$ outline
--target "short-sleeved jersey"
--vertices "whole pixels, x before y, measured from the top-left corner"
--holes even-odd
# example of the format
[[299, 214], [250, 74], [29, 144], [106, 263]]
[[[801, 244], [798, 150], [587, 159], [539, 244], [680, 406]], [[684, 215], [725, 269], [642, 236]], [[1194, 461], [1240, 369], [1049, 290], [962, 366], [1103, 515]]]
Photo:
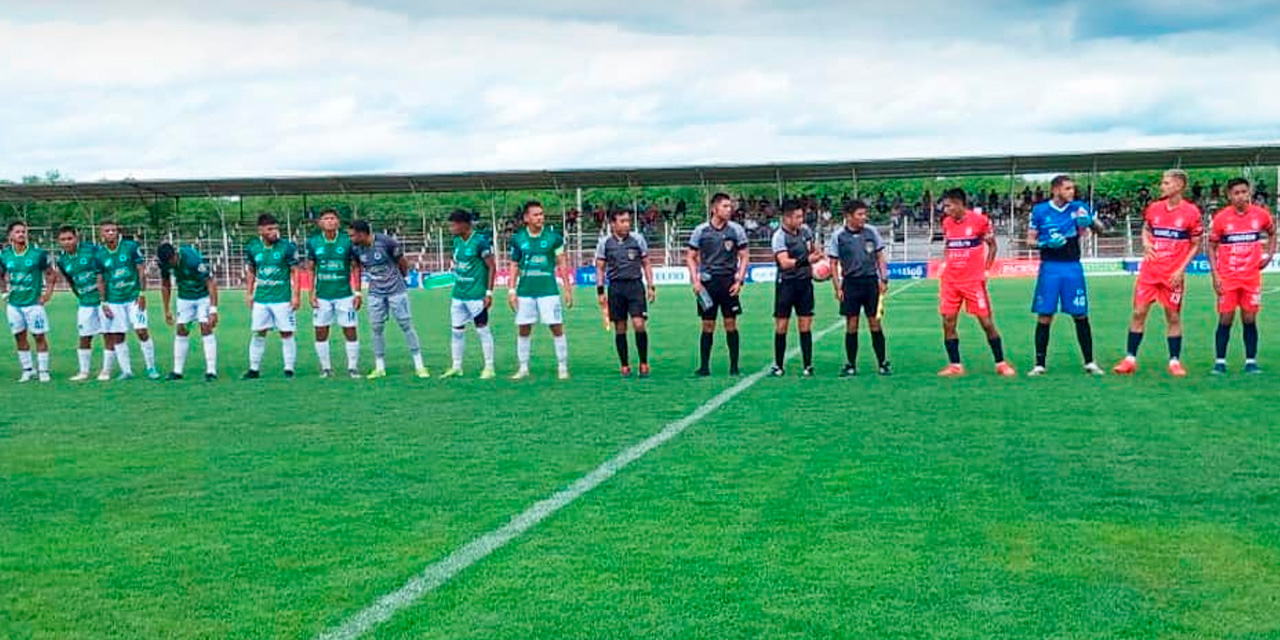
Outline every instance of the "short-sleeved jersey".
[[247, 263], [254, 271], [256, 281], [254, 293], [254, 302], [262, 304], [274, 304], [292, 301], [292, 270], [298, 263], [297, 247], [292, 241], [282, 238], [269, 246], [259, 237], [255, 237], [245, 246], [245, 256]]
[[739, 253], [748, 246], [748, 238], [744, 227], [730, 220], [724, 227], [718, 228], [709, 222], [705, 222], [697, 226], [689, 239], [688, 246], [699, 253], [701, 273], [705, 276], [731, 276], [737, 273]]
[[482, 234], [473, 231], [470, 237], [464, 240], [460, 237], [453, 238], [453, 264], [454, 286], [451, 293], [453, 299], [464, 301], [482, 300], [487, 296], [490, 279], [490, 271], [487, 261], [493, 254], [489, 239]]
[[986, 280], [986, 265], [987, 255], [986, 240], [993, 234], [988, 217], [973, 211], [969, 211], [959, 220], [949, 215], [943, 217], [943, 228], [945, 248], [945, 265], [941, 277], [942, 281], [950, 283], [963, 283], [980, 282]]
[[1276, 231], [1274, 221], [1269, 211], [1264, 206], [1251, 205], [1242, 213], [1232, 206], [1222, 209], [1213, 218], [1210, 231], [1210, 241], [1219, 244], [1215, 259], [1215, 271], [1222, 282], [1232, 284], [1252, 284], [1260, 282], [1263, 254], [1263, 237], [1274, 235]]
[[555, 271], [558, 256], [562, 252], [564, 244], [563, 239], [559, 233], [549, 228], [544, 228], [538, 236], [532, 236], [525, 227], [517, 232], [511, 241], [511, 257], [519, 266], [519, 281], [517, 285], [517, 296], [522, 297], [545, 297], [559, 295], [559, 290]]
[[12, 246], [5, 247], [0, 254], [0, 272], [7, 277], [9, 293], [8, 304], [14, 307], [29, 307], [37, 304], [43, 292], [45, 274], [51, 267], [48, 253], [38, 247], [29, 245], [20, 253], [15, 251]]
[[161, 276], [165, 281], [172, 279], [176, 284], [178, 292], [178, 298], [182, 300], [200, 300], [210, 295], [208, 284], [213, 277], [211, 270], [202, 255], [193, 245], [182, 245], [178, 250], [176, 266], [171, 267], [161, 263]]
[[1065, 239], [1065, 244], [1059, 247], [1043, 246], [1039, 248], [1040, 260], [1047, 262], [1078, 262], [1081, 258], [1080, 229], [1089, 227], [1092, 223], [1093, 217], [1087, 205], [1079, 201], [1068, 202], [1060, 209], [1050, 200], [1038, 204], [1033, 208], [1030, 220], [1030, 229], [1036, 231], [1041, 243], [1055, 236]]
[[106, 287], [106, 303], [122, 304], [134, 301], [141, 295], [141, 274], [139, 268], [145, 261], [138, 244], [134, 241], [121, 239], [114, 250], [104, 245], [98, 247], [97, 257], [103, 271]]
[[879, 255], [886, 247], [881, 235], [876, 228], [868, 225], [857, 231], [843, 225], [829, 238], [826, 252], [829, 257], [840, 261], [842, 272], [845, 278], [878, 278], [882, 275], [879, 270]]
[[407, 286], [398, 264], [404, 256], [403, 250], [395, 239], [385, 234], [373, 234], [371, 245], [365, 246], [353, 243], [352, 250], [360, 264], [363, 272], [368, 278], [370, 295], [393, 296], [407, 292]]
[[70, 284], [72, 290], [78, 301], [79, 306], [86, 307], [96, 307], [102, 303], [102, 297], [98, 287], [99, 278], [103, 273], [97, 257], [97, 247], [88, 243], [82, 243], [78, 245], [75, 253], [62, 253], [57, 260], [57, 267]]
[[1167, 283], [1197, 249], [1199, 237], [1203, 235], [1203, 223], [1199, 207], [1189, 202], [1183, 201], [1171, 209], [1163, 199], [1148, 206], [1144, 216], [1146, 226], [1152, 237], [1152, 246], [1147, 249], [1148, 256], [1143, 260], [1139, 270], [1139, 281], [1150, 283]]
[[594, 259], [605, 261], [606, 277], [609, 282], [638, 281], [643, 279], [643, 261], [649, 254], [647, 243], [643, 236], [633, 231], [627, 237], [619, 239], [613, 232], [599, 240]]
[[[786, 252], [791, 258], [799, 258], [810, 253], [816, 236], [807, 225], [802, 225], [793, 233], [780, 226], [773, 234], [771, 240], [771, 249], [776, 258], [777, 254]], [[812, 279], [812, 266], [807, 264], [791, 269], [784, 269], [778, 263], [777, 276], [777, 281]]]
[[321, 233], [310, 238], [307, 243], [307, 257], [314, 269], [314, 294], [318, 299], [335, 300], [346, 298], [353, 295], [351, 284], [352, 265], [355, 260], [350, 237], [346, 234], [339, 231], [333, 240], [329, 240]]

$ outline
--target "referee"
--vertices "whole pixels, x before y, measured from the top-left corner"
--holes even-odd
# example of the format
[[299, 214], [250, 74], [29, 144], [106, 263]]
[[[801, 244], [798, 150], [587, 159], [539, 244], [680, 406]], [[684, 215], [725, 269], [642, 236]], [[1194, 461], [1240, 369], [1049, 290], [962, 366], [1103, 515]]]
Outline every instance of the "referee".
[[[649, 378], [647, 321], [648, 303], [655, 300], [656, 293], [647, 244], [643, 236], [632, 231], [631, 211], [619, 210], [609, 213], [610, 233], [599, 240], [595, 256], [597, 293], [600, 304], [606, 309], [615, 330], [615, 343], [621, 366], [621, 376], [628, 379], [631, 374], [627, 338], [627, 320], [630, 319], [635, 331], [635, 340], [639, 363], [639, 378]], [[607, 296], [605, 288], [606, 275], [608, 284]]]
[[710, 205], [710, 220], [697, 226], [689, 239], [686, 262], [702, 323], [700, 350], [701, 365], [696, 374], [702, 377], [710, 376], [709, 362], [713, 343], [717, 315], [722, 315], [730, 363], [730, 375], [739, 375], [739, 336], [736, 318], [742, 312], [739, 296], [745, 280], [748, 264], [748, 238], [742, 226], [730, 220], [733, 209], [732, 197], [718, 192], [712, 197]]
[[777, 266], [777, 276], [775, 292], [775, 334], [774, 338], [775, 362], [769, 374], [774, 377], [783, 377], [787, 338], [792, 312], [797, 316], [799, 336], [803, 365], [802, 377], [813, 377], [812, 358], [812, 328], [815, 304], [811, 264], [823, 255], [815, 247], [815, 237], [811, 229], [804, 224], [804, 210], [798, 201], [788, 201], [783, 204], [781, 224], [772, 236], [771, 247]]
[[886, 359], [886, 345], [880, 315], [882, 297], [888, 288], [888, 268], [884, 242], [878, 231], [868, 224], [868, 206], [864, 201], [854, 200], [845, 207], [845, 222], [828, 240], [827, 255], [834, 260], [832, 282], [846, 322], [845, 346], [847, 362], [841, 373], [841, 377], [857, 376], [858, 330], [860, 314], [866, 314], [880, 375], [887, 376], [892, 374], [890, 363]]

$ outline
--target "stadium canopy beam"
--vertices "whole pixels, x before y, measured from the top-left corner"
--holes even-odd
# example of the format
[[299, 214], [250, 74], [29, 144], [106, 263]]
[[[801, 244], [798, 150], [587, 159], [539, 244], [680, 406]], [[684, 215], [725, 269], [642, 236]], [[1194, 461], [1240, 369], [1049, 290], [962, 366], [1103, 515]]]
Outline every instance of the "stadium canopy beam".
[[654, 187], [704, 184], [758, 184], [778, 181], [803, 182], [845, 181], [855, 170], [859, 179], [886, 179], [931, 176], [938, 178], [991, 175], [1087, 172], [1096, 165], [1098, 172], [1153, 170], [1177, 166], [1185, 169], [1233, 167], [1251, 164], [1280, 166], [1280, 145], [1270, 145], [1079, 153], [957, 157], [930, 159], [897, 159], [818, 163], [746, 165], [715, 165], [657, 168], [622, 168], [579, 170], [475, 172], [434, 174], [365, 174], [334, 176], [155, 180], [137, 180], [0, 185], [0, 200], [12, 202], [73, 201], [73, 190], [89, 200], [127, 199], [149, 194], [155, 197], [206, 197], [210, 194], [229, 197], [405, 193], [409, 179], [417, 183], [420, 191], [433, 192], [538, 190], [550, 183], [569, 188], [614, 188], [636, 183]]

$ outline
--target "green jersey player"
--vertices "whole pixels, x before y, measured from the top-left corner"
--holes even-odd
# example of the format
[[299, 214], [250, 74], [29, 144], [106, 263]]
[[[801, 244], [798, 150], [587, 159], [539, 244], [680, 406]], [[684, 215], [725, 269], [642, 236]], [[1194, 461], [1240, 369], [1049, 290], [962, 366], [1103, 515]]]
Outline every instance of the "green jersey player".
[[545, 227], [545, 212], [540, 202], [530, 201], [523, 206], [524, 227], [511, 239], [512, 284], [509, 290], [509, 304], [516, 315], [519, 334], [517, 346], [519, 368], [513, 379], [520, 380], [528, 377], [533, 323], [540, 322], [548, 326], [553, 337], [560, 379], [568, 379], [568, 345], [563, 329], [560, 282], [558, 273], [564, 274], [563, 303], [570, 309], [573, 304], [573, 276], [568, 271], [563, 253], [564, 243], [562, 236], [554, 230]]
[[462, 376], [465, 347], [465, 328], [468, 323], [473, 323], [480, 338], [484, 361], [481, 379], [494, 379], [494, 339], [488, 323], [496, 275], [495, 257], [489, 239], [474, 230], [472, 216], [468, 211], [456, 210], [450, 216], [450, 225], [453, 236], [453, 273], [455, 281], [451, 297], [451, 341], [452, 367], [442, 376], [447, 379]]
[[137, 242], [122, 238], [118, 224], [104, 221], [99, 228], [103, 243], [98, 249], [97, 256], [104, 272], [105, 298], [102, 310], [108, 346], [114, 350], [121, 372], [119, 379], [126, 380], [134, 377], [126, 338], [126, 334], [132, 329], [137, 335], [144, 358], [148, 379], [159, 380], [160, 374], [156, 367], [154, 344], [149, 334], [145, 282], [139, 268], [145, 262]]
[[320, 213], [318, 222], [321, 232], [307, 241], [307, 262], [312, 274], [313, 287], [310, 303], [313, 310], [313, 322], [315, 330], [315, 347], [322, 371], [322, 377], [333, 377], [329, 340], [330, 328], [335, 323], [341, 327], [345, 338], [347, 370], [351, 378], [359, 378], [358, 363], [360, 351], [357, 314], [362, 305], [362, 296], [358, 287], [360, 280], [360, 266], [355, 257], [349, 235], [341, 232], [341, 222], [336, 210], [329, 209]]
[[45, 251], [28, 243], [28, 226], [19, 220], [8, 224], [8, 245], [0, 253], [0, 291], [7, 300], [6, 314], [11, 331], [14, 335], [22, 371], [20, 382], [29, 382], [37, 377], [30, 350], [29, 336], [33, 336], [36, 343], [39, 382], [50, 382], [48, 344], [47, 340], [48, 320], [45, 307], [52, 294], [54, 282], [54, 271], [48, 255]]
[[[77, 327], [79, 335], [78, 356], [79, 371], [72, 381], [84, 381], [89, 379], [92, 360], [92, 345], [94, 337], [103, 334], [101, 308], [105, 286], [101, 265], [97, 259], [97, 247], [89, 243], [82, 242], [75, 227], [64, 226], [59, 229], [58, 238], [61, 253], [57, 260], [57, 266], [77, 300]], [[115, 353], [105, 345], [105, 337], [102, 369], [98, 379], [102, 381], [109, 381]]]
[[243, 379], [260, 379], [260, 368], [265, 354], [267, 333], [273, 329], [281, 335], [285, 378], [293, 378], [296, 365], [297, 349], [294, 335], [296, 331], [296, 312], [300, 304], [300, 292], [294, 285], [298, 275], [297, 247], [289, 240], [281, 237], [278, 221], [271, 214], [262, 214], [257, 221], [258, 237], [251, 240], [245, 248], [247, 301], [252, 313], [252, 335], [249, 352], [249, 370], [244, 374]]
[[[169, 243], [162, 243], [157, 250], [157, 259], [161, 275], [161, 290], [166, 324], [175, 327], [174, 350], [174, 367], [167, 379], [174, 381], [183, 379], [186, 361], [189, 350], [189, 325], [194, 322], [200, 325], [203, 351], [206, 365], [205, 380], [211, 382], [217, 379], [217, 342], [214, 330], [218, 322], [218, 290], [216, 281], [209, 266], [197, 248], [191, 245], [175, 246]], [[173, 282], [177, 283], [178, 295], [176, 321], [171, 304]]]

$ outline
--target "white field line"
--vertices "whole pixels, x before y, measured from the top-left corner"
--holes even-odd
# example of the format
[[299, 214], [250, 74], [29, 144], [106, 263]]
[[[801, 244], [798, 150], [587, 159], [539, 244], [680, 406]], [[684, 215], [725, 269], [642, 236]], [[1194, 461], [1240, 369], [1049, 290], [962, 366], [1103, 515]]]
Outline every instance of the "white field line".
[[[502, 526], [480, 536], [424, 569], [399, 588], [378, 598], [374, 603], [353, 615], [339, 625], [317, 636], [317, 640], [353, 640], [367, 633], [447, 582], [456, 575], [504, 546], [536, 525], [607, 481], [635, 461], [673, 439], [695, 424], [759, 382], [769, 373], [766, 367], [718, 394], [686, 416], [671, 423], [657, 433], [619, 453], [565, 488], [530, 506]], [[842, 320], [814, 334], [814, 342], [845, 326]], [[913, 287], [921, 280], [916, 280], [888, 292], [889, 298]], [[788, 360], [797, 356], [798, 349], [792, 348], [787, 355]]]

